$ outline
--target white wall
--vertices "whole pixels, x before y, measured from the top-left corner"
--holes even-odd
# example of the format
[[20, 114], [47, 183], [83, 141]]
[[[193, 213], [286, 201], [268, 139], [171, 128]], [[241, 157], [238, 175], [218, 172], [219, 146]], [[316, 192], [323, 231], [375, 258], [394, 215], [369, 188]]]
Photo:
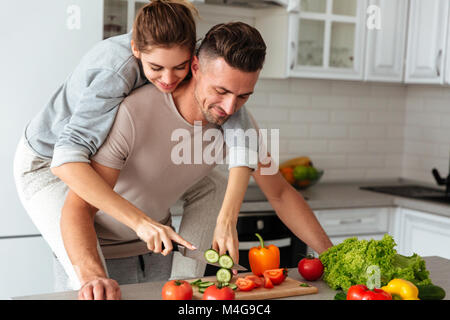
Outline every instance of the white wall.
[[[38, 233], [26, 215], [19, 201], [14, 184], [12, 171], [14, 152], [25, 125], [43, 108], [55, 90], [70, 73], [86, 51], [102, 38], [102, 0], [24, 0], [1, 2], [0, 7], [0, 36], [2, 43], [0, 54], [1, 67], [0, 88], [0, 143], [1, 147], [0, 168], [0, 202], [2, 206], [0, 213], [0, 237], [5, 236]], [[80, 9], [80, 29], [69, 30], [66, 23], [69, 16], [67, 12], [69, 5], [77, 5]]]

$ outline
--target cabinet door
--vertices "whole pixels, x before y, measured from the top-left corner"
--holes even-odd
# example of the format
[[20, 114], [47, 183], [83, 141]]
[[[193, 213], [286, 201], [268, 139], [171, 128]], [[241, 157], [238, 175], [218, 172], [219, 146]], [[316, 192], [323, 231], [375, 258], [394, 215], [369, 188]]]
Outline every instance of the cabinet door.
[[408, 6], [408, 0], [370, 0], [369, 3], [376, 10], [372, 13], [380, 20], [380, 25], [373, 28], [367, 28], [367, 33], [365, 71], [364, 79], [368, 81], [402, 82], [403, 78], [404, 64], [404, 57], [406, 41], [406, 33]]
[[291, 17], [289, 33], [289, 50], [294, 51], [293, 63], [290, 63], [289, 75], [295, 77], [341, 79], [361, 80], [363, 76], [363, 60], [365, 31], [365, 14], [367, 2], [363, 0], [323, 0], [319, 1], [313, 0], [302, 0], [299, 13]]
[[0, 239], [0, 255], [2, 258], [0, 265], [0, 299], [8, 299], [13, 297], [53, 292], [53, 262], [52, 253], [46, 242], [40, 237], [6, 238]]
[[408, 39], [405, 83], [428, 83], [443, 84], [443, 70], [445, 54], [444, 50], [447, 30], [448, 16], [448, 9], [449, 7], [448, 0], [429, 0], [425, 1], [419, 0], [411, 0], [410, 5]]
[[436, 215], [431, 213], [422, 212], [403, 208], [399, 210], [396, 220], [396, 239], [398, 247], [397, 250], [400, 254], [409, 255], [416, 253], [422, 256], [439, 256], [445, 258], [450, 259], [450, 218]]

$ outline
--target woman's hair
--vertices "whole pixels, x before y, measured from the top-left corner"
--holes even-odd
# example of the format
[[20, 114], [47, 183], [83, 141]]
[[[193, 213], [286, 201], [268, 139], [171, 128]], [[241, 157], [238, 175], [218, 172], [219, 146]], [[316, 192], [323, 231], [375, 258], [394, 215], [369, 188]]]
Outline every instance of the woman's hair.
[[232, 67], [247, 72], [253, 72], [262, 69], [266, 53], [266, 45], [261, 35], [257, 29], [249, 25], [242, 22], [232, 22], [225, 24], [224, 23], [216, 25], [209, 30], [202, 41], [197, 51], [197, 56], [201, 59], [222, 58]]
[[141, 8], [138, 12], [135, 19], [133, 27], [132, 38], [138, 50], [142, 52], [148, 51], [148, 46], [170, 47], [174, 45], [184, 46], [194, 54], [196, 42], [196, 25], [194, 16], [198, 16], [198, 10], [187, 0], [151, 0], [150, 3]]

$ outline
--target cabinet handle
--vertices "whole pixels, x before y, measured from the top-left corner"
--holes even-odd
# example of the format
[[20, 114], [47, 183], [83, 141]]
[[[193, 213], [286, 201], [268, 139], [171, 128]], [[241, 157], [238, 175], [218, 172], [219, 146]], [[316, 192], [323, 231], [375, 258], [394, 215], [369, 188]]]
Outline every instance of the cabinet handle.
[[356, 218], [358, 219], [350, 219], [340, 220], [339, 224], [357, 224], [362, 222], [362, 219], [360, 218]]
[[436, 61], [436, 71], [438, 78], [440, 75], [440, 67], [442, 54], [442, 50], [441, 48], [438, 52], [438, 53]]

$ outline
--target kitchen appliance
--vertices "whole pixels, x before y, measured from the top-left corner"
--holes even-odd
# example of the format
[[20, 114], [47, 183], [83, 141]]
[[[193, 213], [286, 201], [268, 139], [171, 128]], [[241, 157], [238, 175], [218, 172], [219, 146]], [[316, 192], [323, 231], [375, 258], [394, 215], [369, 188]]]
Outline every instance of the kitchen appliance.
[[[257, 185], [249, 184], [238, 218], [237, 228], [239, 243], [239, 264], [250, 270], [248, 255], [250, 249], [261, 245], [254, 233], [259, 233], [263, 238], [266, 245], [273, 244], [280, 249], [280, 267], [292, 268], [297, 267], [298, 263], [307, 253], [307, 246], [290, 231], [278, 217], [266, 198]], [[205, 273], [206, 276], [215, 274], [218, 270], [217, 267], [207, 265]]]

